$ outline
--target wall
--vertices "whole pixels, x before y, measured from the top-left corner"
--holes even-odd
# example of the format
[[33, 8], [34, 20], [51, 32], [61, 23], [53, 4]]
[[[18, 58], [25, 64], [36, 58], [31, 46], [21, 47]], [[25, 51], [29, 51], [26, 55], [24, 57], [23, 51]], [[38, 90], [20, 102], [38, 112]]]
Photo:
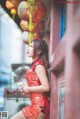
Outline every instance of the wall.
[[[51, 51], [50, 56], [54, 57], [53, 58], [51, 65], [52, 66], [51, 69], [52, 70], [51, 77], [51, 89], [50, 114], [50, 119], [60, 119], [59, 115], [58, 114], [58, 93], [57, 76], [60, 72], [64, 71], [65, 85], [65, 105], [65, 119], [79, 119], [80, 117], [80, 81], [80, 58], [79, 51], [80, 47], [78, 44], [78, 43], [80, 44], [80, 9], [80, 5], [78, 4], [69, 4], [68, 2], [67, 7], [67, 14], [66, 21], [67, 19], [66, 26], [66, 31], [63, 37], [61, 42], [59, 43], [59, 8], [57, 8], [57, 10], [53, 3], [53, 5], [55, 7], [52, 8], [51, 21], [51, 29], [50, 46], [51, 48], [50, 53]], [[77, 1], [75, 0], [71, 0], [75, 3]], [[56, 1], [54, 0], [53, 1], [54, 4], [54, 1], [56, 5]], [[77, 50], [74, 50], [75, 46]], [[53, 56], [52, 56], [52, 52], [53, 54]], [[57, 30], [56, 28], [57, 25]], [[58, 21], [57, 19], [58, 17]], [[57, 24], [56, 22], [57, 20]], [[54, 54], [53, 52], [54, 51]]]

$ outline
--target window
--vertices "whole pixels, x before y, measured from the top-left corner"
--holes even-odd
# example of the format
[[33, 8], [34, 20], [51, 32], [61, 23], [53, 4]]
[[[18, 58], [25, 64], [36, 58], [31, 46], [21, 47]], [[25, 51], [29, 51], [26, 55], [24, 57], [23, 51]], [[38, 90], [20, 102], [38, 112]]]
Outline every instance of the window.
[[64, 78], [64, 73], [61, 73], [58, 77], [58, 119], [64, 119], [64, 97], [65, 91]]
[[64, 34], [66, 25], [66, 4], [61, 4], [60, 19], [60, 40], [61, 40]]

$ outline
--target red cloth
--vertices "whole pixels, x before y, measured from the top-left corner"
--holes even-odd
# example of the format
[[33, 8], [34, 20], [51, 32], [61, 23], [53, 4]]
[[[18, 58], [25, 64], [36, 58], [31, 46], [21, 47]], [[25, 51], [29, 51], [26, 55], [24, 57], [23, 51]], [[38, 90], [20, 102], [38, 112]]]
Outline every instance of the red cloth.
[[[22, 109], [22, 111], [25, 117], [29, 119], [37, 119], [37, 118], [39, 114], [42, 110], [41, 106], [45, 107], [44, 106], [46, 107], [44, 108], [45, 114], [45, 119], [49, 119], [50, 104], [50, 103], [45, 93], [42, 93], [30, 92], [31, 105], [26, 107]], [[28, 83], [29, 86], [37, 86], [41, 85], [40, 81], [36, 73], [35, 74], [35, 69], [36, 65], [39, 65], [37, 64], [45, 66], [44, 65], [42, 61], [38, 59], [39, 60], [37, 60], [33, 63], [31, 68], [27, 71], [26, 75], [26, 79]]]

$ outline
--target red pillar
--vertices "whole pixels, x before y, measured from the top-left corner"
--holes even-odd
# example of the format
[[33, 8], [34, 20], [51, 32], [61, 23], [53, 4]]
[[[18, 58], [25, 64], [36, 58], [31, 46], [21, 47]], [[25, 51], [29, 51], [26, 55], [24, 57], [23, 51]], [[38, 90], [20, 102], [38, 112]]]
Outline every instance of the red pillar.
[[51, 56], [53, 52], [57, 46], [59, 42], [60, 34], [59, 36], [60, 32], [60, 6], [57, 2], [57, 0], [52, 0], [51, 13], [51, 17], [50, 30], [50, 54]]
[[[71, 3], [73, 4], [68, 4], [67, 7], [67, 26], [66, 31], [67, 35], [66, 40], [66, 48], [65, 65], [65, 119], [80, 119], [80, 59], [77, 53], [73, 50], [75, 45], [78, 40], [80, 40], [80, 4], [75, 4]], [[71, 0], [72, 2], [76, 2], [76, 0]]]
[[57, 94], [58, 90], [57, 86], [58, 88], [57, 83], [57, 76], [54, 74], [52, 74], [51, 77], [52, 81], [51, 79], [51, 93], [50, 106], [50, 119], [57, 119], [58, 105], [58, 92]]
[[[60, 5], [56, 3], [58, 2], [56, 0], [52, 0], [52, 3], [51, 16], [50, 31], [50, 54], [49, 52], [50, 56], [50, 60], [51, 62], [51, 57], [57, 46], [59, 42], [59, 38], [60, 26]], [[57, 78], [55, 74], [56, 73], [51, 72], [51, 90], [50, 105], [50, 119], [57, 119], [58, 105], [58, 89], [57, 82]], [[53, 62], [52, 63], [53, 65]]]

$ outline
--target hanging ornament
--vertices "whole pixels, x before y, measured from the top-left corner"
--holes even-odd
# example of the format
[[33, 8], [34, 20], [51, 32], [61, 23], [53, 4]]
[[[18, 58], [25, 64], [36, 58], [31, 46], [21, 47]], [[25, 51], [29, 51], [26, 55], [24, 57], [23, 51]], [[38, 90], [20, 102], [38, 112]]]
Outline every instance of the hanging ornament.
[[[43, 32], [44, 26], [43, 22], [39, 22], [41, 23], [36, 24], [38, 23], [32, 23], [32, 24], [31, 28], [32, 26], [32, 31], [34, 34], [34, 32], [38, 33], [39, 32]], [[21, 20], [20, 24], [20, 28], [21, 27], [23, 31], [27, 31], [30, 32], [29, 27], [29, 22], [27, 21]]]
[[7, 9], [12, 10], [10, 9], [14, 8], [14, 3], [13, 5], [10, 1], [6, 1], [6, 5]]
[[34, 3], [34, 5], [30, 3], [33, 1], [29, 2], [31, 0], [27, 0], [27, 2], [23, 1], [19, 4], [18, 9], [18, 14], [20, 18], [24, 20], [29, 21], [29, 16], [31, 12], [32, 16], [32, 22], [34, 23], [38, 23], [42, 20], [46, 13], [45, 5], [41, 2], [38, 0], [36, 2], [36, 8]]
[[29, 45], [30, 45], [34, 35], [32, 32], [29, 32], [28, 35], [28, 41]]
[[30, 14], [29, 19], [29, 30], [31, 33], [34, 28], [34, 23], [32, 23], [32, 14]]
[[13, 19], [15, 19], [15, 16], [17, 12], [16, 13], [16, 9], [12, 8], [14, 9], [11, 9], [11, 14], [13, 15]]
[[18, 6], [21, 1], [22, 0], [7, 0], [6, 2], [6, 6], [10, 11], [12, 7], [13, 8], [14, 7], [17, 11]]
[[28, 31], [29, 33], [29, 25], [28, 21], [21, 20], [20, 24], [20, 28], [21, 27], [23, 31]]
[[42, 0], [36, 0], [36, 11], [33, 17], [33, 21], [34, 23], [38, 23], [43, 19], [46, 14], [46, 10], [45, 6], [43, 2], [40, 1]]
[[20, 24], [21, 28], [25, 31], [28, 31], [28, 39], [24, 41], [26, 42], [24, 43], [29, 43], [30, 46], [31, 41], [34, 39], [40, 39], [40, 34], [39, 34], [42, 29], [43, 29], [43, 25], [42, 22], [41, 22], [44, 17], [46, 13], [45, 5], [39, 0], [27, 0], [27, 2], [24, 1], [20, 2], [19, 6], [18, 4], [18, 16], [22, 19]]
[[32, 7], [36, 8], [36, 0], [27, 0], [26, 8], [30, 8], [31, 9], [30, 7]]
[[35, 32], [32, 40], [35, 39], [40, 39], [40, 34]]
[[33, 31], [35, 33], [43, 32], [44, 26], [43, 22], [39, 22], [38, 25], [36, 22], [35, 27]]
[[27, 2], [23, 1], [19, 3], [21, 4], [18, 5], [18, 10], [17, 8], [18, 14], [18, 16], [23, 20], [28, 20], [27, 14], [26, 3]]
[[32, 30], [33, 29], [32, 24], [32, 14], [30, 12], [29, 17], [29, 31], [30, 31], [28, 36], [29, 42], [29, 46], [32, 40], [33, 35]]
[[18, 6], [18, 4], [19, 4], [21, 0], [16, 0], [18, 1], [14, 0], [7, 0], [6, 2], [6, 6], [10, 11], [10, 12], [12, 15], [13, 19], [14, 19], [17, 12], [16, 10]]

